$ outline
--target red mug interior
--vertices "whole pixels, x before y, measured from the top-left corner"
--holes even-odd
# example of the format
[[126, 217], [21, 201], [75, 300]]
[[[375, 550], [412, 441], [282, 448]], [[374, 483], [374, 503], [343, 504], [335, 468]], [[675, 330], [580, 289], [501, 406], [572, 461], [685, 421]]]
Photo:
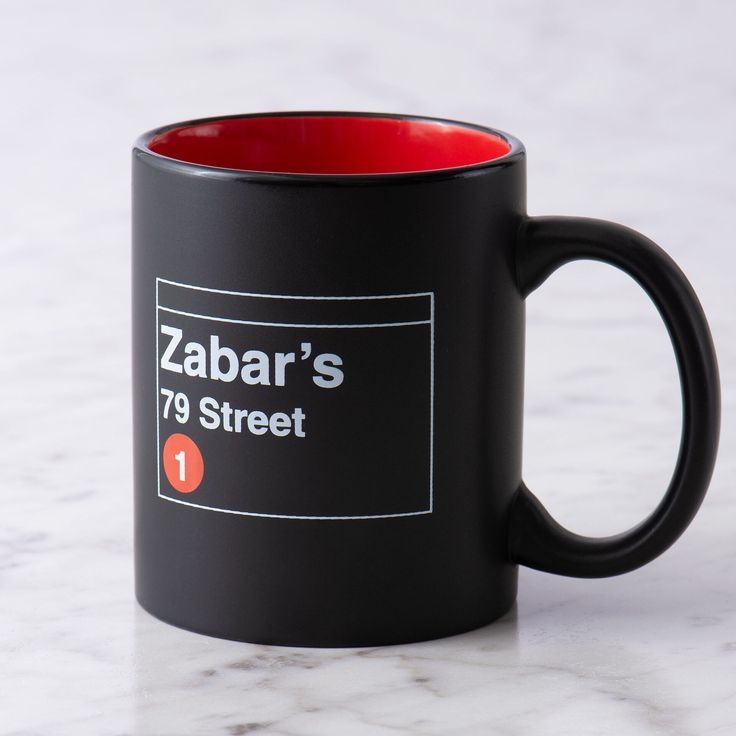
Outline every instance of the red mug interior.
[[165, 157], [206, 166], [249, 171], [306, 174], [331, 174], [348, 175], [420, 172], [468, 166], [498, 159], [510, 152], [511, 147], [503, 138], [490, 132], [462, 125], [435, 120], [374, 116], [312, 115], [288, 115], [230, 118], [179, 126], [156, 135], [147, 143], [150, 150]]

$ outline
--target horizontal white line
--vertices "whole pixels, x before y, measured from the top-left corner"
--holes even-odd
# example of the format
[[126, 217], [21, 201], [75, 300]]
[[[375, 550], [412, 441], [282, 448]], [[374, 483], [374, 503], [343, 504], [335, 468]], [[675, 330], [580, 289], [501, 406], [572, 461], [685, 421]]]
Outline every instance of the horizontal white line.
[[158, 305], [158, 309], [166, 312], [194, 318], [227, 323], [275, 327], [308, 328], [333, 329], [350, 328], [375, 328], [419, 325], [431, 323], [431, 319], [414, 321], [379, 323], [351, 324], [298, 324], [252, 321], [218, 317], [191, 313]]
[[238, 515], [268, 518], [303, 520], [347, 520], [380, 519], [424, 515], [432, 513], [431, 509], [413, 512], [408, 512], [391, 514], [344, 516], [323, 516], [301, 515], [284, 515], [241, 511], [207, 506], [177, 499], [158, 493], [159, 497], [172, 502], [197, 508], [207, 510]]
[[162, 283], [193, 290], [237, 296], [269, 298], [274, 299], [324, 300], [361, 300], [394, 299], [431, 296], [433, 292], [424, 292], [382, 295], [346, 296], [319, 296], [285, 295], [243, 292], [223, 290], [186, 284], [156, 277], [156, 281]]

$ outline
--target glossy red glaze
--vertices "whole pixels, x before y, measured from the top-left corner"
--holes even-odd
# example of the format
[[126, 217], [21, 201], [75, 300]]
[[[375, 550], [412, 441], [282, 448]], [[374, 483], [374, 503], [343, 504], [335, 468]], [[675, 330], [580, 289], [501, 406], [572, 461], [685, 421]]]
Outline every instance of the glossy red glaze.
[[233, 118], [178, 127], [154, 136], [148, 145], [153, 152], [174, 159], [207, 166], [254, 171], [313, 174], [381, 174], [425, 171], [466, 166], [496, 159], [508, 153], [512, 148], [505, 140], [491, 133], [456, 124], [416, 119], [363, 116], [321, 116], [295, 115]]

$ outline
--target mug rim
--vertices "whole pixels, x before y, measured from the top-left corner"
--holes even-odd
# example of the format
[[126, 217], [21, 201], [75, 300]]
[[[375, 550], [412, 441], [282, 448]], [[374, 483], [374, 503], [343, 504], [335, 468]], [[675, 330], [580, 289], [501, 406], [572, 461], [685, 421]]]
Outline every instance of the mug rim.
[[[496, 168], [505, 168], [526, 156], [523, 143], [514, 136], [498, 129], [483, 125], [447, 118], [412, 114], [353, 111], [294, 110], [290, 111], [262, 112], [212, 116], [187, 120], [164, 125], [145, 132], [136, 139], [133, 150], [134, 155], [143, 158], [156, 167], [181, 173], [222, 179], [271, 182], [359, 184], [394, 181], [417, 181], [461, 178], [477, 175]], [[473, 129], [500, 138], [509, 146], [509, 151], [489, 160], [466, 165], [411, 171], [376, 173], [318, 173], [278, 172], [229, 168], [185, 161], [159, 153], [151, 149], [149, 144], [157, 136], [178, 128], [229, 120], [260, 118], [270, 117], [354, 117], [393, 119], [443, 124]]]

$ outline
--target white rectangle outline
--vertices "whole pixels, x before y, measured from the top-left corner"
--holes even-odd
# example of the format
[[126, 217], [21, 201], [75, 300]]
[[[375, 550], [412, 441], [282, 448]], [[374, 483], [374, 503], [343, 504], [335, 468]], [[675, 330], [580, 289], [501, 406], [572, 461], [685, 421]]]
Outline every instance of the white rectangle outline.
[[[306, 296], [262, 294], [221, 290], [191, 285], [155, 277], [156, 379], [157, 489], [157, 497], [176, 503], [206, 510], [245, 516], [299, 520], [360, 520], [393, 518], [433, 514], [434, 404], [435, 304], [434, 292], [425, 292], [385, 295], [349, 296]], [[271, 514], [244, 511], [207, 506], [169, 497], [161, 493], [161, 473], [159, 356], [159, 310], [196, 318], [224, 322], [263, 326], [308, 328], [367, 328], [390, 327], [430, 324], [430, 465], [429, 469], [430, 483], [430, 504], [427, 510], [389, 514], [346, 516], [326, 516]], [[426, 296], [430, 296], [430, 320], [388, 323], [337, 325], [269, 323], [211, 317], [179, 311], [159, 306], [159, 282], [183, 288], [235, 296], [259, 297], [276, 299], [333, 300], [395, 299]]]

